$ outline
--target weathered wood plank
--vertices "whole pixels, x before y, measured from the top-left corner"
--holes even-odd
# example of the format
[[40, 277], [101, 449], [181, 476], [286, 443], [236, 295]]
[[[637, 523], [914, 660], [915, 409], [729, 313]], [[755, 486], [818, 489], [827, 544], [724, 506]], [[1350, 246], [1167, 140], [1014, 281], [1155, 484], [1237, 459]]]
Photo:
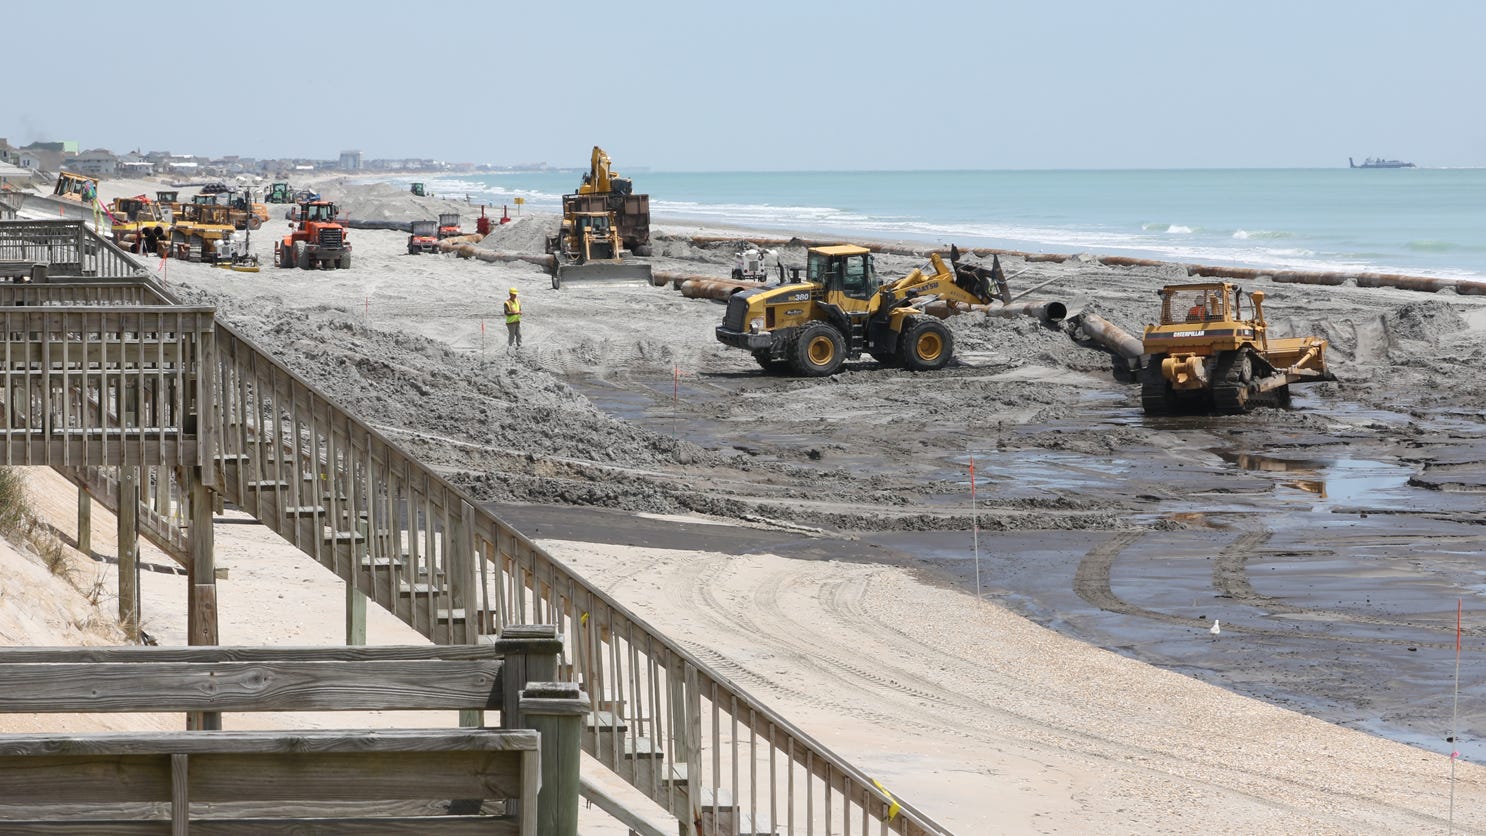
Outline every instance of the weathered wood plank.
[[[427, 833], [443, 836], [518, 836], [520, 829], [515, 819], [502, 816], [440, 816], [436, 817], [313, 819], [244, 819], [226, 820], [194, 819], [189, 830], [192, 836], [345, 836], [404, 836]], [[3, 832], [8, 836], [169, 836], [170, 821], [104, 821], [39, 822], [3, 821]]]
[[416, 660], [412, 661], [315, 662], [109, 663], [0, 664], [0, 712], [68, 712], [201, 711], [234, 712], [313, 710], [492, 709], [500, 708], [501, 663], [489, 661]]
[[203, 662], [308, 661], [386, 661], [439, 659], [444, 660], [501, 660], [501, 652], [495, 645], [385, 645], [350, 648], [337, 646], [285, 647], [193, 646], [23, 647], [0, 647], [0, 663], [60, 663]]

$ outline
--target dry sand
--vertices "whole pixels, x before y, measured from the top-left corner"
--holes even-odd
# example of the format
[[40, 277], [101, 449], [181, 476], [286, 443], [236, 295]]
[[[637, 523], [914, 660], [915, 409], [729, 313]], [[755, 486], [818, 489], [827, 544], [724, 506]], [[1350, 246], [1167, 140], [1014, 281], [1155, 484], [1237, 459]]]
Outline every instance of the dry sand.
[[[239, 273], [171, 262], [164, 278], [180, 294], [217, 303], [219, 315], [481, 499], [535, 519], [552, 504], [680, 516], [730, 524], [691, 544], [658, 521], [613, 528], [612, 543], [547, 536], [612, 520], [581, 509], [529, 530], [554, 554], [955, 833], [1445, 833], [1451, 788], [1448, 756], [1346, 729], [1071, 639], [954, 585], [957, 572], [870, 544], [870, 534], [968, 528], [955, 461], [965, 450], [1063, 452], [1090, 458], [1137, 449], [1152, 463], [1174, 450], [1202, 454], [1214, 434], [1231, 434], [1270, 446], [1320, 437], [1393, 449], [1424, 431], [1337, 407], [1265, 412], [1219, 427], [1088, 421], [1087, 415], [1127, 414], [1132, 397], [1107, 354], [1033, 322], [964, 316], [952, 320], [962, 364], [933, 376], [856, 365], [827, 382], [761, 377], [750, 358], [712, 339], [721, 308], [651, 287], [572, 287], [556, 293], [538, 269], [405, 254], [401, 233], [353, 230], [357, 266], [348, 271]], [[1312, 389], [1315, 405], [1413, 410], [1421, 424], [1442, 414], [1479, 416], [1486, 382], [1455, 371], [1486, 358], [1485, 319], [1476, 300], [1395, 291], [1274, 285], [1268, 307], [1293, 334], [1318, 330], [1332, 338], [1341, 382]], [[261, 529], [233, 521], [219, 526], [224, 644], [335, 642], [341, 619], [336, 584]], [[1202, 527], [1148, 511], [1153, 499], [1182, 489], [1181, 477], [1158, 468], [1138, 485], [1027, 493], [1012, 474], [990, 477], [981, 525], [1012, 534], [1055, 536], [1074, 559], [1145, 539], [1206, 533]], [[1113, 269], [1077, 261], [1036, 267], [1014, 283], [1060, 279], [1043, 298], [1092, 299], [1102, 315], [1137, 333], [1164, 271]], [[165, 641], [180, 641], [184, 591], [180, 578], [163, 574], [147, 583], [146, 628]], [[1486, 833], [1486, 779], [1477, 765], [1456, 766], [1454, 828]], [[656, 269], [726, 274], [732, 251], [659, 239]], [[508, 358], [498, 308], [509, 286], [526, 298], [525, 350]], [[322, 190], [368, 216], [405, 198], [328, 182]], [[529, 216], [499, 231], [500, 248], [532, 247], [552, 220]], [[780, 556], [797, 548], [731, 548], [748, 536], [809, 541], [814, 559]], [[1476, 478], [1471, 455], [1427, 459], [1457, 481]], [[67, 530], [72, 496], [56, 484], [44, 488], [59, 526]], [[1173, 628], [1184, 643], [1228, 648], [1188, 619]], [[894, 275], [919, 259], [885, 255], [879, 267]], [[407, 641], [393, 621], [373, 641]], [[253, 238], [260, 252], [270, 248], [269, 227]]]

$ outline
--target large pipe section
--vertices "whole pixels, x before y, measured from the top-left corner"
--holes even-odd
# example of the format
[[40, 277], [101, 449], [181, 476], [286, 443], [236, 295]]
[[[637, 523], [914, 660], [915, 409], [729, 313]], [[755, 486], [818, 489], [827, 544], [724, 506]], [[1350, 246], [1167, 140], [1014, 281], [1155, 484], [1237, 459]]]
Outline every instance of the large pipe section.
[[741, 291], [764, 286], [757, 282], [715, 279], [689, 279], [682, 282], [680, 286], [680, 293], [687, 298], [701, 298], [725, 300]]
[[1105, 319], [1093, 313], [1085, 313], [1076, 317], [1076, 323], [1083, 332], [1092, 339], [1122, 356], [1131, 359], [1138, 359], [1145, 353], [1142, 341]]
[[[472, 247], [468, 245], [459, 246], [457, 253], [462, 257], [471, 257], [487, 262], [522, 262], [531, 264], [541, 267], [550, 273], [556, 266], [556, 257], [552, 255], [540, 255], [502, 251]], [[463, 252], [468, 247], [471, 256], [465, 256]]]
[[1053, 324], [1063, 321], [1068, 316], [1065, 304], [1056, 301], [1015, 303], [1008, 305], [992, 305], [970, 304], [947, 300], [934, 300], [924, 305], [922, 309], [925, 313], [944, 319], [960, 313], [983, 313], [989, 316], [1008, 318], [1028, 316]]

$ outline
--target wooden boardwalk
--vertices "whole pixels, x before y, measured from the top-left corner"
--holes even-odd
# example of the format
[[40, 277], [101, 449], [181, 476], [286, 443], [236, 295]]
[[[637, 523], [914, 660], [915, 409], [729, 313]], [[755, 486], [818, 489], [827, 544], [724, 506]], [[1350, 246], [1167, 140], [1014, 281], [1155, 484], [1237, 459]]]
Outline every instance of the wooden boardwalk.
[[205, 308], [183, 306], [123, 253], [60, 222], [0, 224], [0, 259], [38, 259], [49, 254], [47, 284], [0, 284], [0, 334], [5, 334], [3, 464], [53, 466], [80, 486], [79, 548], [88, 549], [88, 496], [115, 512], [120, 530], [120, 616], [126, 625], [137, 624], [137, 592], [131, 584], [138, 536], [145, 536], [183, 564], [189, 576], [189, 639], [192, 645], [216, 645], [216, 593], [211, 531], [214, 511], [228, 504], [241, 508], [346, 582], [347, 643], [363, 644], [365, 603], [381, 605], [439, 645], [480, 644], [511, 625], [546, 624], [565, 637], [563, 677], [581, 684], [590, 701], [583, 749], [672, 813], [694, 834], [829, 833], [937, 834], [947, 832], [557, 561], [268, 355]]

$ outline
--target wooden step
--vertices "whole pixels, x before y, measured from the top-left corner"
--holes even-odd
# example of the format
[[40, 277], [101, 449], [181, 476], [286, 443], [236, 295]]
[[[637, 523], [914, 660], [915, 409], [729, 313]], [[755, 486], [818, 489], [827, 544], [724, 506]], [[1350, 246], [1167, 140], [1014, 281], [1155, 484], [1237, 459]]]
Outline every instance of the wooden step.
[[291, 506], [283, 509], [282, 514], [287, 517], [311, 517], [317, 515], [323, 515], [327, 513], [327, 509], [322, 506]]
[[250, 490], [272, 490], [274, 491], [289, 487], [287, 482], [274, 480], [264, 480], [260, 481], [251, 481], [246, 483], [245, 487]]

